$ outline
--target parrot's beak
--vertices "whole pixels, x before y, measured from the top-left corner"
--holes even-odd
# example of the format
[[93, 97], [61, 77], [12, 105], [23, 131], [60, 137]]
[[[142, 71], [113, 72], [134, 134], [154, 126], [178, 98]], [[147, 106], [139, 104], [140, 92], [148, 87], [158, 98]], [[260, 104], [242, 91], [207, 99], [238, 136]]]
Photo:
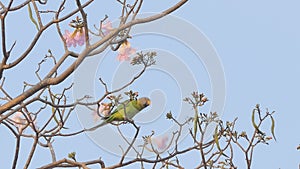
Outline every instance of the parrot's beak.
[[148, 98], [147, 102], [147, 106], [148, 106], [152, 103], [151, 102]]

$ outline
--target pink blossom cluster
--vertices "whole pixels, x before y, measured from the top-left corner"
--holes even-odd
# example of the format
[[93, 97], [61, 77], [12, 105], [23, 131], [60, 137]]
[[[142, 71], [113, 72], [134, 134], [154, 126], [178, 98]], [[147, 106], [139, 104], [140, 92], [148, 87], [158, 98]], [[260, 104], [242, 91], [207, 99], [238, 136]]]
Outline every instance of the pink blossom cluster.
[[130, 60], [130, 55], [134, 54], [135, 52], [136, 54], [136, 49], [132, 48], [129, 42], [129, 40], [128, 42], [127, 40], [123, 42], [118, 50], [117, 60], [120, 61], [126, 61]]
[[[16, 112], [12, 118], [12, 120], [11, 118], [12, 122], [16, 128], [17, 128], [20, 133], [27, 127], [28, 127], [28, 120], [27, 120], [22, 112]], [[36, 122], [36, 121], [34, 121], [33, 123], [35, 126]]]
[[168, 147], [167, 146], [167, 145], [169, 138], [167, 135], [163, 135], [165, 136], [156, 137], [155, 136], [152, 140], [154, 144], [155, 145], [156, 145], [159, 150], [163, 150]]
[[[72, 47], [70, 46], [76, 47], [77, 45], [80, 46], [84, 45], [85, 41], [85, 31], [83, 27], [77, 27], [72, 33], [67, 30], [65, 30], [65, 35], [64, 33], [63, 37], [66, 43], [67, 47]], [[130, 41], [125, 40], [121, 45], [118, 50], [117, 60], [120, 61], [129, 61], [130, 59], [130, 55], [136, 53], [136, 49], [132, 48], [129, 42]], [[113, 30], [112, 23], [109, 21], [105, 22], [107, 23], [102, 24], [101, 29], [103, 32], [104, 36], [108, 34]]]
[[104, 35], [105, 36], [110, 33], [113, 29], [111, 21], [109, 21], [105, 22], [103, 25], [102, 23], [101, 29]]
[[78, 28], [76, 29], [75, 29], [73, 33], [72, 33], [67, 30], [65, 30], [65, 34], [63, 36], [66, 42], [67, 47], [72, 47], [70, 46], [76, 47], [77, 45], [81, 46], [84, 45], [85, 41], [85, 32], [83, 28]]
[[[98, 109], [98, 114], [97, 111], [93, 112], [93, 118], [95, 122], [101, 119], [101, 117], [102, 116], [106, 117], [107, 116], [108, 116], [111, 110], [111, 108], [112, 104], [110, 103], [100, 103], [100, 105]], [[102, 115], [100, 116], [98, 115]]]
[[[130, 55], [134, 54], [136, 51], [136, 49], [132, 48], [130, 43], [128, 42], [130, 41], [125, 40], [121, 45], [118, 50], [117, 60], [120, 61], [129, 61], [130, 59]], [[111, 21], [108, 21], [103, 24], [102, 23], [101, 29], [103, 32], [104, 36], [105, 36], [110, 33], [113, 29]]]

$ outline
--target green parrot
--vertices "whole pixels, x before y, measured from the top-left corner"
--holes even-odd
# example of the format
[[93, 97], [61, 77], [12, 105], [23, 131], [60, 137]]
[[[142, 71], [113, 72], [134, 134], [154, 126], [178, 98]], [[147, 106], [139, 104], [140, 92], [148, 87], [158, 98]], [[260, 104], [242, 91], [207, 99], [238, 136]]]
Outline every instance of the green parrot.
[[131, 119], [138, 113], [145, 108], [151, 104], [151, 102], [149, 98], [145, 97], [135, 100], [131, 100], [133, 101], [127, 100], [125, 101], [121, 104], [108, 116], [103, 118], [104, 121], [96, 126], [89, 129], [84, 130], [87, 131], [93, 131], [100, 127], [101, 127], [109, 123], [116, 121], [124, 121], [127, 119]]

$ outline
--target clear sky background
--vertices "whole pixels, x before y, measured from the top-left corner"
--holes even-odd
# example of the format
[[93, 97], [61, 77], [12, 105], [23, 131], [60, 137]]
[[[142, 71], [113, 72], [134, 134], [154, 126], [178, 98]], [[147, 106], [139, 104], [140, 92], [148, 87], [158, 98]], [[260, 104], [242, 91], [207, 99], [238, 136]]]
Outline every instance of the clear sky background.
[[[258, 146], [254, 153], [254, 159], [252, 168], [298, 168], [300, 155], [296, 148], [300, 142], [299, 130], [300, 126], [299, 122], [300, 117], [298, 108], [300, 92], [299, 88], [300, 84], [299, 76], [300, 72], [300, 24], [299, 20], [300, 14], [300, 1], [294, 0], [237, 1], [233, 0], [225, 1], [218, 1], [214, 0], [204, 1], [191, 0], [172, 15], [177, 16], [198, 28], [213, 44], [223, 65], [226, 81], [226, 100], [222, 120], [232, 120], [238, 116], [237, 129], [252, 131], [251, 120], [251, 111], [258, 102], [263, 109], [275, 110], [276, 129], [277, 142], [272, 142], [267, 146]], [[78, 159], [82, 161], [101, 157], [105, 160], [113, 158], [112, 154], [106, 153], [89, 139], [86, 134], [72, 138], [60, 138], [55, 140], [55, 147], [58, 152], [58, 159], [66, 157], [68, 152], [77, 151]], [[9, 43], [19, 38], [16, 55], [22, 48], [22, 44], [26, 44], [26, 38], [30, 38], [35, 30], [31, 22], [23, 23], [23, 19], [28, 17], [25, 9], [22, 13], [14, 13], [11, 17], [11, 21], [7, 24], [12, 28], [7, 30]], [[113, 0], [105, 2], [95, 2], [95, 6], [87, 8], [92, 12], [88, 15], [91, 23], [97, 23], [105, 14], [109, 14], [110, 18], [117, 19], [119, 15], [119, 8]], [[61, 49], [58, 39], [46, 35], [42, 38], [45, 42], [38, 45], [24, 65], [41, 60], [44, 54], [50, 47], [57, 55]], [[8, 135], [4, 127], [0, 127], [1, 138], [0, 143], [1, 154], [0, 163], [4, 168], [10, 168], [14, 142], [12, 136]], [[162, 40], [159, 44], [154, 37], [144, 42], [138, 36], [136, 41], [132, 40], [132, 44], [139, 48], [158, 48], [177, 54], [188, 65], [189, 60], [180, 54], [184, 49], [180, 48], [169, 49], [168, 45], [161, 44], [169, 39]], [[28, 74], [37, 68], [28, 66], [10, 71], [6, 75], [11, 77], [7, 83], [15, 87], [9, 90], [13, 95], [17, 95], [16, 88], [18, 92], [22, 89], [22, 84], [13, 84], [15, 79], [23, 79], [25, 69]], [[141, 12], [158, 12], [172, 5], [174, 2], [170, 0], [160, 1], [146, 1]], [[43, 154], [35, 157], [31, 168], [37, 167], [49, 162], [50, 157], [48, 151], [44, 149], [38, 149], [36, 154]], [[199, 90], [204, 92], [210, 97], [211, 93], [207, 74], [204, 73]], [[75, 114], [70, 119], [75, 130], [82, 128]], [[22, 161], [28, 151], [29, 144], [26, 139], [21, 149], [26, 151], [21, 156], [20, 167], [23, 163]], [[237, 164], [244, 169], [244, 156], [236, 156]], [[186, 168], [190, 168], [196, 165], [188, 162], [192, 156], [186, 157], [182, 164], [187, 164]], [[170, 99], [166, 104], [166, 111], [172, 108]], [[29, 82], [34, 82], [34, 76], [26, 75]], [[119, 64], [111, 58], [113, 67]], [[102, 73], [106, 69], [102, 67], [98, 72]], [[118, 159], [107, 162], [112, 164]], [[194, 69], [192, 63], [190, 63], [192, 72]], [[199, 69], [204, 70], [200, 62]], [[183, 29], [183, 33], [190, 34]], [[111, 65], [107, 69], [113, 69]], [[69, 3], [70, 7], [75, 4]], [[170, 41], [165, 43], [174, 43]]]

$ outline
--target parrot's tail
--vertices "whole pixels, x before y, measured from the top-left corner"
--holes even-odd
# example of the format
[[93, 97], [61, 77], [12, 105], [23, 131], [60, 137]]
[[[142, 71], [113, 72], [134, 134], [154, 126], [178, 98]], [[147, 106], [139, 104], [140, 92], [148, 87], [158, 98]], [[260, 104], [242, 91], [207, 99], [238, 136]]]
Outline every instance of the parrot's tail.
[[100, 127], [101, 127], [107, 124], [106, 120], [105, 122], [104, 120], [103, 122], [91, 128], [83, 130], [86, 131], [93, 131]]

